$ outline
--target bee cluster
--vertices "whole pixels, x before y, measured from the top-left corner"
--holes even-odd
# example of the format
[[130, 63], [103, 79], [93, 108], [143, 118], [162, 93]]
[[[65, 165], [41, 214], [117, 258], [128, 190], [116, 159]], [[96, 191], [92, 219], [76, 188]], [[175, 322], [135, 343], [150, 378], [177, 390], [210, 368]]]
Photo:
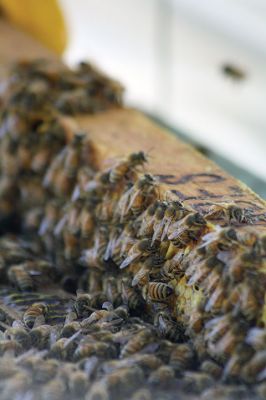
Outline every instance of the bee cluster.
[[[100, 80], [86, 63], [75, 73], [64, 71], [61, 75], [38, 62], [20, 64], [15, 67], [1, 95], [3, 110], [1, 118], [1, 154], [0, 209], [2, 236], [0, 240], [0, 355], [0, 399], [72, 399], [101, 400], [130, 398], [136, 400], [185, 398], [217, 399], [254, 398], [260, 400], [266, 398], [266, 314], [265, 295], [266, 273], [266, 230], [250, 226], [247, 213], [235, 204], [223, 203], [211, 207], [204, 215], [184, 205], [179, 199], [163, 196], [157, 180], [146, 171], [147, 155], [143, 152], [132, 153], [104, 171], [97, 167], [93, 145], [85, 134], [78, 132], [63, 118], [62, 113], [94, 112], [119, 103], [120, 90], [110, 80]], [[84, 108], [75, 97], [77, 91], [87, 95]]]

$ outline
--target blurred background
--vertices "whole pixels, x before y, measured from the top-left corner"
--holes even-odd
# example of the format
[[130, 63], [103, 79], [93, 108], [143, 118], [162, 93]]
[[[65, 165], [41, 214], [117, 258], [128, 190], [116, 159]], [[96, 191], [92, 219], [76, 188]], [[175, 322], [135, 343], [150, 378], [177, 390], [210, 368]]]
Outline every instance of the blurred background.
[[[258, 193], [266, 198], [266, 16], [266, 0], [260, 0], [69, 0], [57, 0], [65, 22], [67, 34], [66, 46], [63, 55], [64, 61], [71, 66], [83, 59], [89, 59], [110, 75], [122, 82], [126, 89], [126, 104], [140, 109], [179, 136], [195, 145], [200, 150], [232, 174], [245, 182]], [[31, 0], [35, 5], [41, 2]], [[49, 28], [53, 30], [53, 20]], [[18, 0], [6, 0], [10, 3]]]

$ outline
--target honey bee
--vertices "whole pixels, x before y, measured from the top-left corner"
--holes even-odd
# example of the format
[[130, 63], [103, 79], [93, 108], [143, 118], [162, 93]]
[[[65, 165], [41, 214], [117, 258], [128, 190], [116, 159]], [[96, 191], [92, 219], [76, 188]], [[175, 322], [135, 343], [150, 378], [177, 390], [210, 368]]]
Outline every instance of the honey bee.
[[159, 301], [157, 302], [166, 301], [174, 292], [173, 288], [167, 284], [162, 282], [149, 282], [147, 285], [147, 293], [146, 297], [153, 301]]
[[134, 275], [132, 282], [132, 287], [136, 286], [137, 285], [142, 287], [143, 286], [147, 284], [149, 280], [149, 270], [146, 265], [143, 265]]
[[45, 322], [45, 319], [49, 311], [49, 308], [47, 304], [43, 303], [34, 303], [26, 310], [23, 316], [23, 321], [26, 326], [27, 327], [31, 329], [32, 328], [42, 324]]
[[195, 359], [195, 354], [193, 349], [190, 343], [184, 343], [180, 344], [176, 344], [172, 349], [170, 357], [170, 365], [178, 371], [186, 370], [192, 366]]
[[214, 385], [214, 379], [208, 374], [204, 372], [192, 371], [186, 371], [182, 380], [182, 389], [187, 393], [191, 393], [200, 394], [209, 388]]
[[249, 362], [246, 363], [243, 367], [241, 372], [241, 376], [243, 380], [249, 383], [256, 382], [261, 382], [266, 379], [265, 378], [266, 364], [266, 350], [256, 352]]
[[55, 378], [51, 380], [44, 385], [42, 386], [41, 393], [41, 399], [44, 400], [61, 400], [65, 398], [67, 390], [67, 386], [65, 382], [61, 379], [59, 377], [55, 377]]
[[91, 307], [91, 297], [89, 294], [78, 291], [77, 293], [77, 297], [76, 299], [73, 307], [78, 317], [81, 318], [88, 317], [91, 313], [92, 312]]
[[109, 179], [112, 184], [116, 184], [117, 183], [123, 179], [132, 179], [132, 175], [136, 170], [138, 166], [143, 166], [147, 161], [147, 157], [144, 152], [141, 151], [137, 153], [132, 153], [124, 160], [118, 162], [115, 166], [111, 168], [110, 175]]
[[251, 345], [258, 351], [262, 350], [266, 348], [266, 329], [264, 328], [259, 328], [255, 327], [250, 329], [247, 335], [246, 342]]
[[31, 343], [33, 347], [35, 347], [40, 350], [44, 350], [49, 345], [53, 331], [54, 328], [50, 325], [39, 325], [41, 326], [34, 327], [29, 333], [31, 339]]
[[85, 239], [90, 238], [93, 232], [95, 225], [94, 217], [91, 211], [91, 207], [85, 204], [82, 209], [79, 218], [80, 222], [81, 238]]
[[110, 400], [110, 396], [104, 380], [100, 380], [93, 383], [90, 388], [85, 397], [85, 400]]
[[189, 213], [186, 217], [182, 219], [182, 223], [177, 222], [178, 226], [177, 227], [174, 223], [171, 227], [171, 232], [168, 237], [177, 247], [184, 247], [188, 245], [192, 241], [196, 241], [200, 238], [204, 231], [206, 227], [206, 222], [202, 215], [198, 213]]
[[117, 279], [112, 276], [109, 276], [105, 278], [103, 282], [103, 289], [105, 293], [107, 298], [114, 306], [115, 307], [119, 306], [122, 302], [121, 293], [119, 293], [117, 282]]
[[156, 197], [156, 183], [154, 178], [150, 174], [146, 174], [138, 179], [139, 180], [122, 195], [117, 205], [116, 213], [120, 216], [120, 223], [127, 219], [128, 216], [132, 214], [136, 216], [140, 215], [144, 210], [147, 207], [153, 202]]
[[33, 281], [30, 275], [25, 269], [23, 265], [14, 265], [9, 268], [8, 273], [8, 277], [12, 283], [16, 285], [20, 290], [25, 291], [30, 291], [34, 289], [34, 286]]
[[115, 395], [123, 398], [124, 396], [128, 395], [133, 392], [136, 388], [140, 386], [144, 379], [144, 375], [141, 369], [137, 365], [133, 365], [129, 367], [120, 368], [114, 371], [107, 375], [104, 379], [109, 392], [110, 392], [111, 396]]
[[141, 350], [150, 343], [151, 343], [154, 337], [154, 336], [153, 332], [149, 329], [148, 328], [144, 328], [137, 333], [125, 344], [120, 353], [120, 358], [124, 358], [134, 354]]
[[61, 337], [68, 338], [72, 336], [79, 331], [80, 331], [81, 327], [79, 322], [77, 321], [73, 321], [71, 322], [67, 322], [69, 323], [65, 324], [61, 332]]
[[202, 237], [204, 243], [197, 248], [200, 253], [203, 249], [205, 254], [212, 255], [220, 251], [228, 251], [232, 248], [238, 244], [238, 238], [236, 230], [232, 228], [220, 228], [215, 231], [209, 233]]
[[217, 203], [213, 205], [212, 205], [209, 210], [205, 217], [208, 220], [217, 220], [221, 219], [226, 221], [229, 224], [233, 222], [240, 223], [246, 222], [248, 218], [247, 210], [242, 208], [238, 206], [234, 203]]
[[116, 357], [117, 353], [117, 351], [114, 346], [110, 343], [107, 343], [99, 341], [92, 341], [84, 340], [79, 343], [77, 347], [73, 356], [74, 361], [78, 361], [84, 358], [88, 357], [95, 356], [103, 358], [109, 358]]
[[211, 360], [206, 360], [201, 363], [200, 368], [201, 371], [211, 375], [214, 379], [218, 379], [221, 377], [223, 370], [221, 366], [214, 361], [210, 359]]
[[59, 368], [59, 365], [57, 361], [52, 359], [48, 359], [50, 360], [38, 360], [35, 365], [34, 363], [33, 370], [33, 379], [34, 383], [41, 384], [47, 383], [55, 377]]
[[95, 232], [94, 239], [94, 246], [91, 248], [87, 250], [83, 250], [82, 255], [82, 256], [79, 261], [83, 265], [89, 267], [95, 267], [99, 269], [103, 269], [104, 267], [104, 257], [108, 244], [108, 240], [107, 231], [105, 227], [102, 227]]
[[157, 327], [159, 332], [161, 336], [165, 338], [175, 342], [179, 342], [184, 340], [184, 331], [182, 327], [178, 323], [174, 321], [168, 313], [164, 311], [160, 311], [155, 315], [154, 322], [155, 326]]
[[142, 311], [145, 306], [145, 303], [143, 298], [140, 292], [137, 288], [132, 288], [127, 280], [127, 278], [123, 278], [121, 282], [121, 293], [123, 302], [128, 306], [130, 311], [133, 312]]
[[146, 388], [144, 388], [136, 391], [130, 398], [130, 400], [152, 400], [152, 394], [150, 390]]
[[154, 220], [153, 227], [153, 231], [152, 242], [153, 244], [155, 240], [159, 240], [160, 236], [162, 236], [163, 229], [164, 223], [164, 216], [168, 206], [168, 204], [166, 201], [162, 201], [158, 206], [155, 212], [153, 220]]
[[139, 229], [138, 234], [141, 237], [152, 237], [153, 233], [154, 220], [155, 214], [157, 210], [161, 203], [159, 200], [155, 200], [155, 201], [151, 203], [147, 209], [138, 217], [141, 218], [141, 224]]
[[17, 326], [19, 327], [14, 327], [10, 328], [5, 331], [4, 337], [9, 340], [14, 340], [18, 342], [22, 347], [25, 350], [27, 350], [30, 346], [31, 339], [29, 333], [22, 327], [21, 327]]
[[125, 259], [120, 266], [120, 270], [126, 267], [131, 263], [134, 261], [135, 262], [141, 257], [147, 257], [156, 251], [156, 245], [152, 243], [151, 239], [143, 239], [139, 241], [138, 241], [133, 245], [129, 251], [128, 255]]
[[152, 372], [148, 379], [148, 383], [154, 386], [158, 386], [161, 388], [166, 388], [172, 385], [175, 377], [175, 372], [173, 368], [171, 366], [163, 365], [156, 370]]
[[14, 357], [19, 355], [23, 350], [22, 346], [15, 340], [4, 340], [4, 339], [0, 341], [0, 355], [3, 356], [6, 354], [7, 354]]

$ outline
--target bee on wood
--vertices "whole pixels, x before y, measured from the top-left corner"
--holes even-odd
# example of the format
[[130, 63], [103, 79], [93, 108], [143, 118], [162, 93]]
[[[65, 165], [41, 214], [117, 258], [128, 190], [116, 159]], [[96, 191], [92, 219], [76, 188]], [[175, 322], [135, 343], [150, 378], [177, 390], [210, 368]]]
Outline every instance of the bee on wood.
[[159, 311], [155, 316], [154, 320], [154, 324], [157, 328], [161, 336], [174, 342], [179, 342], [184, 340], [184, 331], [181, 325], [174, 321], [168, 313], [164, 311]]
[[47, 304], [43, 303], [34, 303], [26, 310], [23, 316], [23, 321], [26, 326], [27, 327], [31, 329], [31, 328], [35, 327], [44, 323], [47, 315], [49, 311], [49, 308]]
[[112, 184], [116, 184], [117, 183], [123, 179], [132, 179], [132, 172], [134, 178], [134, 172], [136, 171], [137, 167], [142, 166], [146, 163], [148, 162], [147, 157], [144, 152], [140, 151], [140, 152], [131, 154], [124, 160], [118, 162], [115, 166], [111, 168], [110, 175], [109, 179]]
[[167, 284], [162, 282], [149, 282], [147, 285], [147, 296], [150, 300], [159, 302], [162, 301], [166, 301], [174, 292], [173, 288]]
[[144, 328], [133, 336], [129, 341], [125, 344], [120, 353], [120, 358], [125, 358], [137, 353], [149, 344], [154, 340], [154, 336], [153, 332], [149, 329], [148, 328]]
[[138, 241], [133, 245], [129, 251], [128, 255], [125, 259], [120, 266], [120, 270], [126, 267], [131, 263], [134, 261], [135, 263], [139, 258], [143, 257], [147, 257], [156, 252], [156, 244], [153, 244], [151, 239], [143, 239], [139, 241]]
[[17, 265], [11, 266], [8, 270], [8, 277], [11, 282], [17, 286], [17, 288], [23, 291], [32, 291], [34, 288], [34, 284], [31, 276], [25, 269], [23, 264], [21, 265]]
[[173, 368], [171, 366], [163, 365], [156, 370], [152, 372], [148, 379], [148, 383], [152, 385], [152, 386], [156, 386], [160, 388], [168, 388], [172, 385], [175, 378], [175, 372]]
[[129, 215], [134, 214], [132, 215], [136, 216], [140, 215], [144, 210], [147, 207], [155, 200], [156, 196], [156, 182], [154, 178], [149, 174], [145, 174], [144, 176], [140, 177], [138, 181], [123, 194], [120, 199], [117, 206], [116, 212], [120, 218], [120, 222], [126, 219]]
[[234, 203], [218, 203], [211, 206], [208, 212], [204, 217], [208, 220], [219, 220], [221, 219], [225, 221], [229, 224], [233, 222], [238, 223], [248, 222], [248, 211], [238, 206]]

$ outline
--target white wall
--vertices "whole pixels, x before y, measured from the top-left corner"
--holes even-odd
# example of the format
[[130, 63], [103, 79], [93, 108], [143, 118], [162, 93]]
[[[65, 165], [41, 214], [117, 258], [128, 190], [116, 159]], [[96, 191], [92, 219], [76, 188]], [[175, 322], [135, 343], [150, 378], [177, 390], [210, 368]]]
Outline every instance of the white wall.
[[[208, 146], [217, 152], [266, 180], [266, 22], [266, 4], [263, 0], [171, 0], [60, 0], [66, 17], [69, 30], [70, 42], [64, 58], [71, 64], [85, 58], [92, 59], [110, 74], [122, 81], [127, 89], [126, 100], [128, 104], [137, 106], [160, 117], [169, 124], [182, 130], [193, 138]], [[228, 62], [235, 64], [246, 72], [246, 79], [240, 82], [235, 82], [225, 77], [221, 70], [222, 64]]]

